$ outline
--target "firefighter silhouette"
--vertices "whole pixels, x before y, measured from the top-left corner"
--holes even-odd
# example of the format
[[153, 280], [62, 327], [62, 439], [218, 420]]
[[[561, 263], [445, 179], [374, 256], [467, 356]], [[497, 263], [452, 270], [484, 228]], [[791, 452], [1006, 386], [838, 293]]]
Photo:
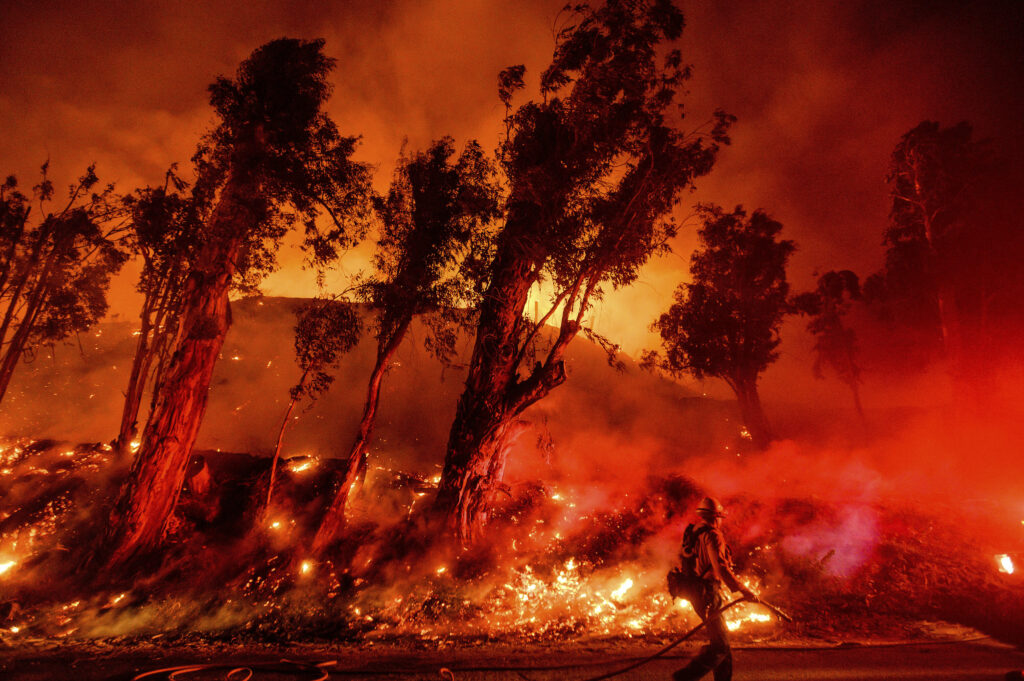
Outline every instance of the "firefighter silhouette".
[[689, 600], [698, 616], [705, 622], [709, 641], [687, 665], [673, 674], [673, 681], [689, 681], [699, 679], [713, 671], [715, 681], [730, 681], [732, 677], [732, 656], [725, 622], [720, 612], [723, 605], [722, 586], [741, 593], [748, 600], [755, 602], [759, 599], [752, 591], [740, 582], [733, 571], [731, 553], [721, 531], [722, 520], [726, 513], [721, 503], [713, 497], [705, 497], [695, 509], [700, 522], [686, 527], [681, 554], [681, 567], [670, 573], [670, 591]]

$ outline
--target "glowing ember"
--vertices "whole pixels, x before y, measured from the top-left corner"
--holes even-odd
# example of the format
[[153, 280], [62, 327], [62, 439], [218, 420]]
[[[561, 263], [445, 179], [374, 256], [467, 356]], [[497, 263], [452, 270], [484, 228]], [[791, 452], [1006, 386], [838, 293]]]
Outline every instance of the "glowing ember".
[[13, 633], [17, 634], [20, 630], [20, 627], [16, 626], [11, 626], [9, 630]]
[[141, 445], [141, 441], [137, 440], [135, 440], [130, 443], [130, 447], [132, 451], [134, 451], [138, 450]]
[[1015, 568], [1012, 558], [1006, 554], [1001, 554], [996, 557], [1000, 572], [1007, 574], [1014, 574]]
[[8, 561], [0, 563], [0, 576], [6, 573], [17, 564], [15, 561]]
[[311, 573], [313, 569], [313, 562], [311, 561], [307, 560], [302, 562], [300, 565], [300, 574], [307, 575]]

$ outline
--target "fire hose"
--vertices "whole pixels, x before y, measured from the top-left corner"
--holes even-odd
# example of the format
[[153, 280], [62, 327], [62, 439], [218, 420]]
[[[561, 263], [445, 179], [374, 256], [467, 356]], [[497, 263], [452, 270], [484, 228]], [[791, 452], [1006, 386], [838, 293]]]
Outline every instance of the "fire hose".
[[[325, 662], [313, 665], [289, 660], [282, 660], [277, 665], [254, 665], [244, 666], [217, 664], [197, 664], [176, 666], [149, 671], [134, 676], [131, 681], [135, 681], [162, 676], [169, 681], [173, 681], [183, 676], [198, 672], [221, 671], [227, 673], [224, 681], [249, 681], [256, 670], [296, 674], [313, 674], [311, 681], [324, 681], [330, 677], [326, 668], [335, 665], [336, 661]], [[707, 625], [706, 619], [655, 653], [616, 671], [582, 679], [581, 681], [601, 681], [621, 675], [645, 665], [663, 656], [690, 638]], [[773, 605], [762, 600], [755, 601], [762, 605], [782, 620], [792, 623], [792, 618], [780, 609]], [[715, 612], [709, 619], [719, 616], [729, 609], [747, 600], [745, 596], [730, 602]], [[442, 678], [451, 681], [455, 679], [454, 671], [466, 671], [442, 668], [438, 671]], [[520, 677], [529, 681], [529, 677], [517, 670]]]

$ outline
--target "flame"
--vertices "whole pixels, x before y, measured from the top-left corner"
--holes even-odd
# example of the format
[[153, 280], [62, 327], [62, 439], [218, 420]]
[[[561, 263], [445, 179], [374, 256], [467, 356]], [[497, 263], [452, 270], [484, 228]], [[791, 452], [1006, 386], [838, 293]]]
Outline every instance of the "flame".
[[628, 578], [621, 584], [621, 586], [611, 593], [611, 597], [616, 600], [621, 600], [626, 593], [634, 584], [632, 579]]
[[1015, 570], [1014, 563], [1010, 555], [1005, 554], [1001, 554], [995, 557], [999, 567], [999, 571], [1006, 574], [1013, 574]]
[[767, 614], [756, 612], [752, 612], [738, 619], [733, 619], [731, 620], [727, 618], [726, 625], [729, 631], [733, 631], [737, 630], [746, 622], [766, 623], [772, 621], [772, 617]]
[[300, 573], [303, 575], [307, 575], [311, 573], [313, 569], [313, 562], [309, 560], [301, 561], [300, 568]]
[[7, 573], [12, 568], [16, 565], [16, 561], [11, 560], [4, 562], [0, 563], [0, 575]]
[[317, 467], [319, 462], [317, 458], [312, 456], [308, 457], [296, 457], [287, 464], [287, 469], [293, 473], [298, 473], [311, 470]]

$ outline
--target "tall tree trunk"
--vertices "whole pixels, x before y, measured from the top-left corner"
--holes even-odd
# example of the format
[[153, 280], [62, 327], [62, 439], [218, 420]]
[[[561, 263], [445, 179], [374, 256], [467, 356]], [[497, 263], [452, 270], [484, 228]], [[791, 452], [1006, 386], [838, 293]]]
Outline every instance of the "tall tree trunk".
[[247, 233], [256, 220], [249, 203], [259, 190], [254, 182], [232, 177], [227, 183], [210, 223], [211, 238], [186, 281], [179, 345], [172, 358], [144, 432], [140, 449], [119, 495], [107, 541], [109, 566], [119, 566], [157, 546], [162, 538], [181, 492], [190, 455], [206, 408], [210, 381], [230, 323], [229, 293], [238, 258]]
[[151, 316], [151, 301], [147, 300], [144, 305], [141, 317], [141, 327], [127, 387], [118, 436], [114, 446], [117, 456], [124, 456], [128, 450], [137, 433], [137, 421], [149, 367], [152, 356], [150, 345], [150, 335], [152, 331]]
[[869, 427], [868, 423], [861, 399], [859, 385], [856, 381], [852, 381], [850, 385], [856, 412], [866, 435], [868, 433]]
[[0, 404], [2, 402], [24, 349], [25, 344], [31, 335], [37, 316], [42, 309], [50, 292], [50, 280], [58, 258], [56, 251], [50, 253], [45, 266], [29, 295], [25, 310], [14, 334], [11, 338], [6, 351], [0, 361]]
[[[471, 540], [474, 525], [478, 524], [480, 510], [486, 507], [486, 497], [497, 482], [492, 474], [501, 467], [492, 466], [492, 460], [502, 452], [503, 439], [516, 415], [508, 409], [508, 396], [517, 379], [517, 361], [520, 326], [531, 287], [536, 279], [537, 263], [543, 261], [542, 245], [529, 244], [525, 238], [499, 244], [499, 255], [494, 267], [491, 284], [483, 299], [466, 386], [459, 399], [447, 446], [442, 478], [433, 505], [434, 511], [445, 519], [447, 527], [464, 542]], [[505, 228], [505, 234], [521, 234], [521, 230]]]
[[[276, 479], [277, 468], [283, 443], [284, 436], [292, 414], [295, 407], [298, 401], [298, 397], [291, 397], [280, 427], [270, 469], [270, 478], [268, 484], [267, 496], [264, 509], [265, 514], [270, 510], [273, 492]], [[302, 375], [300, 381], [300, 385], [304, 382], [309, 370]]]
[[[3, 319], [0, 323], [0, 346], [4, 342], [17, 313], [17, 309], [26, 286], [28, 285], [37, 269], [42, 255], [43, 246], [53, 233], [52, 221], [47, 221], [41, 229], [24, 269], [14, 284]], [[48, 263], [53, 261], [48, 258]]]
[[174, 278], [168, 275], [160, 290], [151, 297], [147, 297], [140, 315], [141, 327], [125, 397], [118, 437], [115, 443], [115, 450], [120, 457], [128, 451], [131, 442], [135, 440], [138, 430], [138, 416], [141, 409], [141, 403], [153, 372], [154, 360], [160, 371], [160, 359], [164, 354], [172, 335], [166, 325], [174, 305], [175, 293]]
[[745, 377], [735, 381], [734, 388], [744, 424], [750, 434], [752, 443], [760, 450], [766, 449], [774, 438], [772, 431], [762, 406], [757, 388], [756, 378], [750, 379]]
[[320, 554], [339, 538], [345, 524], [345, 510], [350, 493], [364, 468], [375, 421], [382, 383], [391, 361], [407, 332], [412, 318], [403, 321], [387, 341], [378, 347], [376, 362], [370, 376], [365, 403], [355, 440], [346, 459], [345, 476], [335, 491], [333, 498], [323, 517], [313, 542], [313, 553]]

